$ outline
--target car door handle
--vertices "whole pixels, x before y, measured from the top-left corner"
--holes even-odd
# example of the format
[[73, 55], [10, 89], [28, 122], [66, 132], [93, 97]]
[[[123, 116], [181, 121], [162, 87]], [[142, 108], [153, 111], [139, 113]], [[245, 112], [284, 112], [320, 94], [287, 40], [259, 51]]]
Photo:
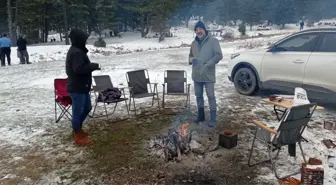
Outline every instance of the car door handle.
[[300, 59], [297, 59], [292, 62], [294, 63], [304, 63], [304, 61]]

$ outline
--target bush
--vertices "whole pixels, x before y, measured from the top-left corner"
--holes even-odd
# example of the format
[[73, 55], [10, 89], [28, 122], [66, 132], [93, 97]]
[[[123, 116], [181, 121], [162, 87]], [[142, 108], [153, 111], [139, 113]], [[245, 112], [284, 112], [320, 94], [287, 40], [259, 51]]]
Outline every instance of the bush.
[[106, 43], [102, 37], [99, 37], [97, 41], [94, 42], [94, 46], [97, 47], [106, 47]]
[[239, 26], [238, 31], [242, 34], [240, 35], [244, 35], [242, 36], [246, 35], [246, 28], [245, 24], [241, 23]]

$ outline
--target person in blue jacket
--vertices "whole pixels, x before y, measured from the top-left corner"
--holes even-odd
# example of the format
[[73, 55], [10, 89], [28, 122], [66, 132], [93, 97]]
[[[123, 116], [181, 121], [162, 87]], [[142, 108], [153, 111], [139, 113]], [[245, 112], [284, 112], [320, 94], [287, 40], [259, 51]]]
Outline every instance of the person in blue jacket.
[[6, 33], [5, 35], [4, 33], [2, 38], [0, 38], [0, 42], [1, 58], [1, 66], [5, 66], [5, 57], [7, 57], [8, 66], [9, 65], [11, 65], [11, 56], [10, 58], [11, 52], [12, 43], [11, 40], [7, 37]]

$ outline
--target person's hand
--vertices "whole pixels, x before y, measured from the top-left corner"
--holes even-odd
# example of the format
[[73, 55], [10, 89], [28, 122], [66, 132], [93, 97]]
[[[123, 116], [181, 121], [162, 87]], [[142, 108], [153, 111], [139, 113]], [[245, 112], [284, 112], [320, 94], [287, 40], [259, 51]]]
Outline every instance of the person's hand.
[[189, 64], [192, 64], [192, 62], [194, 58], [192, 57], [190, 57], [189, 60]]

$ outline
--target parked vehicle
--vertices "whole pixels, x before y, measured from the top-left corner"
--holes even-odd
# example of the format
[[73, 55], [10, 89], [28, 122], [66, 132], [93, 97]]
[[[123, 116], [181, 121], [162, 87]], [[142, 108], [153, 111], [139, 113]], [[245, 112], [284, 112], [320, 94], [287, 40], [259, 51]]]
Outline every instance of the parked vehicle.
[[265, 25], [258, 25], [257, 28], [258, 31], [265, 30], [271, 30], [271, 28]]
[[250, 95], [256, 92], [260, 89], [270, 89], [284, 91], [293, 94], [295, 87], [301, 87], [306, 90], [310, 98], [323, 99], [330, 101], [336, 102], [336, 85], [335, 81], [336, 77], [336, 28], [318, 28], [305, 30], [295, 33], [280, 40], [268, 48], [242, 53], [236, 53], [232, 55], [228, 65], [228, 74], [229, 80], [233, 82], [236, 89], [239, 93], [246, 95]]

